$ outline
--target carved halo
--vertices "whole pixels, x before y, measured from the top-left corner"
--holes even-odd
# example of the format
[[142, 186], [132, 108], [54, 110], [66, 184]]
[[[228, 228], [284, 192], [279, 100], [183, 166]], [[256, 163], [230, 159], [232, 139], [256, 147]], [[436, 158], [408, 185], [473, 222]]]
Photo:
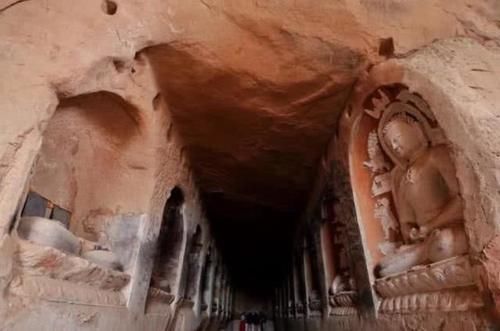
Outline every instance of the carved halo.
[[423, 132], [429, 144], [433, 144], [433, 139], [432, 128], [429, 122], [425, 116], [421, 112], [421, 111], [407, 103], [397, 101], [390, 104], [385, 110], [379, 122], [377, 132], [380, 144], [385, 153], [389, 156], [391, 160], [399, 166], [403, 167], [405, 165], [403, 161], [396, 155], [390, 146], [389, 147], [384, 137], [383, 130], [393, 117], [400, 114], [406, 114], [410, 116], [416, 120], [423, 130]]

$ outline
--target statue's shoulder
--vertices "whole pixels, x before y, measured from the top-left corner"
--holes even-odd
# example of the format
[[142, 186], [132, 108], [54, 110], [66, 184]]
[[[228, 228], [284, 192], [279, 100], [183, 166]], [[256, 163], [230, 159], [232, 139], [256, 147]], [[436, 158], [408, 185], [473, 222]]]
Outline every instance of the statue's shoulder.
[[441, 144], [436, 146], [432, 146], [429, 151], [429, 155], [431, 159], [432, 160], [436, 162], [452, 162], [451, 156], [450, 155], [450, 151], [449, 147], [445, 144]]
[[401, 167], [394, 167], [391, 171], [391, 176], [392, 188], [397, 191], [399, 187], [401, 180], [404, 175], [406, 171], [407, 170]]
[[440, 145], [431, 146], [430, 148], [430, 152], [433, 153], [439, 152], [440, 153], [444, 152], [449, 153], [449, 146], [446, 144], [438, 144]]

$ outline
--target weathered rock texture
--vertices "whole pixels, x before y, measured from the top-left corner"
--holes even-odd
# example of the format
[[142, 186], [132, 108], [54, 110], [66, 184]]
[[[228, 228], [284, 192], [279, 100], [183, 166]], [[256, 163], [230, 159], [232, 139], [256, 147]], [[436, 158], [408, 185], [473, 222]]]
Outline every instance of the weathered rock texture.
[[[356, 81], [373, 65], [396, 53], [400, 58], [438, 39], [464, 35], [492, 49], [500, 45], [499, 4], [495, 0], [424, 1], [282, 1], [152, 0], [147, 2], [98, 0], [81, 2], [0, 0], [0, 98], [1, 102], [0, 141], [0, 236], [8, 232], [27, 184], [74, 212], [70, 229], [87, 239], [96, 239], [98, 233], [84, 226], [104, 216], [130, 212], [150, 214], [151, 233], [159, 231], [163, 206], [171, 189], [179, 184], [187, 195], [184, 211], [186, 237], [200, 222], [206, 237], [209, 230], [200, 203], [202, 197], [217, 234], [241, 275], [258, 269], [262, 278], [274, 273], [294, 233], [293, 227], [306, 205], [323, 150], [333, 134]], [[439, 93], [450, 94], [459, 86], [472, 89], [457, 99], [461, 110], [480, 97], [489, 108], [474, 109], [482, 120], [467, 127], [462, 117], [453, 118], [457, 128], [449, 130], [450, 141], [466, 132], [479, 137], [464, 142], [464, 150], [476, 149], [474, 169], [490, 168], [478, 181], [486, 196], [464, 191], [476, 205], [468, 210], [471, 226], [488, 230], [499, 228], [495, 221], [497, 176], [491, 152], [480, 145], [494, 146], [494, 106], [499, 95], [484, 87], [484, 79], [494, 86], [498, 76], [489, 74], [498, 63], [494, 61], [474, 71], [459, 75], [460, 60], [450, 69], [445, 62], [428, 65], [424, 55], [408, 61], [410, 68], [422, 68], [422, 75], [432, 75], [433, 87], [448, 83]], [[168, 321], [165, 317], [132, 321], [123, 309], [101, 312], [91, 308], [82, 309], [83, 322], [78, 322], [79, 309], [39, 303], [31, 316], [29, 304], [13, 306], [18, 314], [9, 316], [8, 328], [15, 330], [32, 329], [49, 310], [46, 329], [100, 329], [164, 328]], [[474, 251], [479, 252], [492, 237], [471, 231]], [[455, 53], [453, 46], [446, 53], [432, 48], [424, 51], [446, 59]], [[40, 151], [42, 156], [29, 183], [29, 174]], [[191, 309], [185, 325], [197, 324]], [[489, 215], [483, 224], [474, 217], [482, 212]], [[460, 49], [474, 53], [477, 43]], [[11, 238], [4, 238], [0, 246], [8, 248]], [[11, 273], [2, 274], [1, 289]], [[57, 316], [66, 312], [68, 316], [59, 324]], [[9, 267], [9, 253], [1, 262]], [[485, 47], [477, 57], [491, 53]]]
[[[321, 185], [328, 176], [332, 163], [340, 161], [350, 172], [357, 216], [369, 279], [357, 284], [360, 289], [373, 288], [373, 284], [383, 284], [382, 280], [375, 281], [375, 266], [380, 258], [379, 244], [384, 235], [381, 226], [373, 216], [366, 213], [370, 204], [364, 191], [371, 197], [371, 178], [362, 174], [356, 164], [363, 156], [361, 147], [354, 142], [361, 133], [359, 122], [366, 109], [364, 102], [378, 87], [396, 84], [402, 84], [425, 99], [449, 142], [464, 203], [464, 223], [470, 247], [468, 252], [471, 263], [464, 268], [456, 264], [447, 271], [428, 265], [423, 268], [396, 275], [394, 284], [386, 284], [395, 292], [373, 291], [373, 310], [380, 312], [375, 321], [364, 315], [360, 321], [356, 314], [333, 319], [345, 328], [398, 329], [422, 328], [431, 330], [437, 327], [448, 329], [460, 329], [465, 325], [446, 311], [470, 310], [463, 315], [480, 330], [498, 325], [498, 251], [497, 247], [498, 210], [497, 206], [498, 184], [497, 172], [498, 166], [496, 135], [491, 127], [498, 125], [497, 97], [500, 86], [497, 79], [499, 58], [498, 47], [486, 47], [473, 40], [460, 38], [438, 41], [405, 58], [389, 60], [376, 66], [359, 81], [342, 117], [338, 133], [334, 136], [324, 157], [316, 190], [322, 190]], [[414, 287], [433, 284], [431, 274], [446, 282], [444, 287], [439, 284], [440, 290], [418, 289]], [[449, 291], [445, 286], [452, 286], [457, 276], [467, 275], [467, 279], [461, 280], [460, 290]], [[430, 313], [426, 319], [419, 317], [418, 310], [424, 310]], [[318, 322], [314, 327], [328, 329], [331, 325]], [[462, 290], [473, 290], [462, 299], [458, 299]], [[400, 324], [392, 324], [399, 319]]]

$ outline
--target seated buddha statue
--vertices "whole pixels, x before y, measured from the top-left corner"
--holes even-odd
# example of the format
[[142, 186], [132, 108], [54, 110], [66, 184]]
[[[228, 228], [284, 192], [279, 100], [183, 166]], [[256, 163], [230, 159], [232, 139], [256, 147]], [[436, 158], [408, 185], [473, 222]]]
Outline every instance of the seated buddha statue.
[[397, 112], [384, 122], [380, 122], [379, 137], [382, 146], [395, 165], [391, 173], [392, 185], [392, 195], [400, 226], [400, 230], [403, 244], [387, 255], [380, 261], [375, 270], [377, 276], [381, 277], [405, 271], [415, 266], [432, 263], [467, 253], [468, 245], [463, 222], [463, 207], [453, 161], [451, 159], [447, 146], [443, 145], [431, 146], [429, 138], [422, 123], [409, 113], [405, 112]]

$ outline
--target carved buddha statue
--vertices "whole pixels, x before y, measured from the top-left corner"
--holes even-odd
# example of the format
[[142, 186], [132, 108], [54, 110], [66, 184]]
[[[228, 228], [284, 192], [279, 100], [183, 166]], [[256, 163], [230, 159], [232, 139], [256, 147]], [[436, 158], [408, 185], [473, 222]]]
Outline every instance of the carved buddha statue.
[[391, 174], [391, 186], [393, 199], [398, 217], [403, 244], [381, 260], [376, 269], [377, 276], [384, 276], [405, 271], [414, 266], [435, 262], [466, 253], [468, 246], [463, 224], [463, 209], [453, 162], [445, 145], [432, 146], [429, 135], [420, 119], [405, 111], [389, 112], [390, 116], [379, 123], [379, 135], [380, 143], [395, 165]]
[[356, 301], [356, 288], [355, 281], [348, 271], [347, 271], [340, 275], [336, 275], [329, 290], [329, 302], [332, 307], [347, 307], [354, 306]]

